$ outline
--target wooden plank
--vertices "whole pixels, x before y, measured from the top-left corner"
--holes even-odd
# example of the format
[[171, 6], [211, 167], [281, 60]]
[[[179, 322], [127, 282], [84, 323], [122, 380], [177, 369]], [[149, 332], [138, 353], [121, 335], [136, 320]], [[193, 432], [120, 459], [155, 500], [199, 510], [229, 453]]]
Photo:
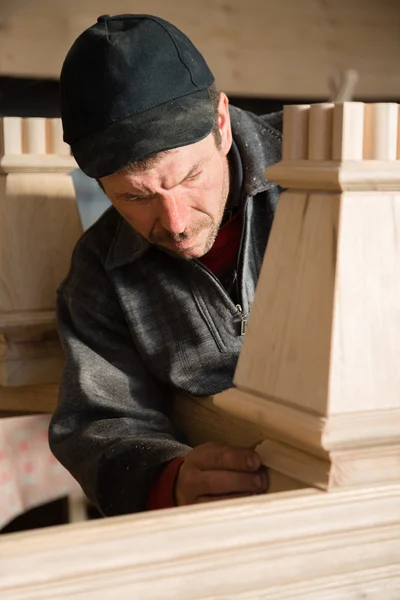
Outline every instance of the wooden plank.
[[0, 353], [0, 386], [22, 386], [46, 383], [58, 383], [65, 361], [64, 355], [56, 329], [55, 310], [37, 310], [35, 311], [12, 311], [6, 312], [0, 311]]
[[[400, 295], [400, 256], [397, 237], [400, 226], [400, 170], [397, 160], [399, 106], [392, 103], [370, 105], [348, 102], [341, 105], [285, 108], [290, 121], [299, 121], [306, 110], [310, 113], [308, 131], [293, 135], [295, 141], [308, 139], [308, 156], [288, 153], [282, 162], [267, 170], [267, 176], [283, 186], [289, 180], [289, 189], [281, 194], [234, 379], [236, 388], [215, 400], [219, 407], [238, 417], [267, 428], [265, 439], [257, 448], [265, 463], [272, 469], [310, 485], [330, 490], [340, 487], [393, 482], [400, 480], [400, 402], [399, 397], [400, 379], [397, 358], [400, 354], [400, 314], [397, 306]], [[292, 124], [284, 133], [291, 143], [292, 132], [300, 130]], [[363, 428], [368, 412], [374, 427]], [[393, 189], [385, 189], [391, 171]], [[341, 190], [350, 181], [354, 188], [350, 191]], [[321, 189], [306, 189], [311, 181]], [[324, 135], [317, 138], [317, 124]], [[277, 413], [286, 417], [280, 424]], [[340, 422], [345, 426], [339, 437]]]
[[58, 384], [50, 384], [46, 385], [38, 385], [11, 387], [9, 386], [0, 386], [0, 413], [28, 414], [45, 413], [53, 413], [57, 404], [58, 388]]
[[[400, 55], [400, 13], [397, 0], [301, 0], [249, 0], [245, 3], [241, 0], [227, 0], [215, 2], [208, 0], [197, 0], [187, 3], [181, 1], [147, 0], [145, 12], [166, 18], [181, 28], [198, 46], [211, 66], [221, 89], [231, 94], [292, 98], [329, 98], [328, 80], [331, 75], [350, 68], [358, 70], [359, 80], [356, 90], [357, 96], [384, 100], [399, 97], [400, 77], [398, 66]], [[111, 7], [107, 0], [71, 0], [68, 4], [58, 0], [2, 0], [2, 33], [0, 41], [0, 74], [5, 75], [58, 78], [63, 60], [73, 40], [101, 14], [143, 13], [143, 4], [138, 0], [114, 0]]]
[[133, 516], [120, 517], [4, 536], [0, 549], [0, 595], [3, 600], [59, 600], [63, 599], [108, 600], [131, 598], [143, 600], [208, 600], [212, 599], [263, 600], [293, 599], [302, 600], [355, 600], [359, 598], [397, 600], [400, 590], [400, 485], [325, 494], [309, 490], [241, 499], [160, 511]]
[[56, 329], [55, 314], [56, 290], [69, 269], [73, 248], [83, 231], [76, 202], [74, 184], [69, 172], [75, 165], [74, 159], [66, 153], [66, 147], [62, 140], [61, 124], [59, 119], [32, 118], [20, 119], [5, 117], [0, 122], [1, 143], [0, 172], [0, 386], [27, 386], [58, 383], [64, 364], [64, 357]]
[[330, 352], [333, 315], [332, 311], [336, 277], [335, 261], [341, 197], [337, 194], [289, 190], [281, 195], [262, 268], [245, 338], [235, 374], [235, 384], [240, 388], [258, 395], [281, 399], [287, 403], [318, 414], [325, 414], [329, 382]]
[[[216, 396], [204, 397], [197, 397], [181, 394], [175, 397], [173, 409], [173, 420], [176, 427], [184, 432], [190, 445], [194, 446], [208, 442], [215, 442], [237, 447], [256, 447], [264, 440], [270, 436], [272, 429], [265, 427], [264, 423], [249, 422], [224, 409], [224, 403], [221, 398], [225, 399], [228, 404], [231, 390]], [[307, 487], [305, 483], [297, 480], [292, 470], [291, 476], [270, 467], [269, 472], [269, 483], [268, 492], [273, 493], [299, 489]], [[220, 401], [222, 408], [216, 403], [216, 398]], [[264, 463], [268, 466], [268, 459]]]

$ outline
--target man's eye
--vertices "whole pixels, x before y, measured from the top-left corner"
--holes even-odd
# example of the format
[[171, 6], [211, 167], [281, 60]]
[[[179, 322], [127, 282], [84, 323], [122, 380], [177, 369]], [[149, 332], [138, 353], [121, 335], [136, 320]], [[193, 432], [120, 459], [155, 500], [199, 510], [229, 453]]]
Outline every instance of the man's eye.
[[146, 197], [136, 197], [132, 196], [124, 199], [128, 203], [142, 203], [150, 201], [153, 197], [152, 196]]
[[186, 181], [191, 181], [197, 179], [201, 173], [202, 172], [197, 172], [191, 175], [186, 178]]

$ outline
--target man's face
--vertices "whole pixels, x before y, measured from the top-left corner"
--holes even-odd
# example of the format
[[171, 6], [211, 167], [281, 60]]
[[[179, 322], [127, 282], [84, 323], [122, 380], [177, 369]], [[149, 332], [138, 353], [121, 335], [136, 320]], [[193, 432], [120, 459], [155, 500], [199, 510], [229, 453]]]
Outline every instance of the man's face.
[[229, 170], [227, 156], [232, 142], [227, 97], [221, 93], [219, 108], [219, 127], [221, 135], [221, 146], [218, 150], [213, 133], [198, 143], [172, 150], [164, 154], [159, 161], [144, 171], [128, 172], [122, 171], [101, 179], [102, 187], [114, 206], [132, 227], [150, 242], [178, 256], [188, 259], [203, 256], [213, 245], [221, 222], [229, 191]]

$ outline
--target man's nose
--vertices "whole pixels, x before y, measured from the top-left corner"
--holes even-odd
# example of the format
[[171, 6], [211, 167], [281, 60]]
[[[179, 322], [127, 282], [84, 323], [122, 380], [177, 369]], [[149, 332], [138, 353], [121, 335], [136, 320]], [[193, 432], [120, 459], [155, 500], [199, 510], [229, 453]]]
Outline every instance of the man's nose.
[[166, 230], [174, 234], [179, 234], [184, 232], [189, 222], [189, 209], [183, 197], [175, 191], [164, 195], [160, 198], [159, 221], [160, 225]]

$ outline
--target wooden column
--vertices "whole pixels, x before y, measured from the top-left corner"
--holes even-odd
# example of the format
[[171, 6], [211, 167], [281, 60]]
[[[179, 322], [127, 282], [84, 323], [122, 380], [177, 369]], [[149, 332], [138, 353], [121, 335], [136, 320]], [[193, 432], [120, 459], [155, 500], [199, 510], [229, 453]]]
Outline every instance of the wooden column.
[[[400, 492], [399, 477], [399, 425], [400, 287], [398, 246], [400, 167], [393, 154], [394, 109], [366, 108], [361, 104], [292, 109], [289, 126], [298, 140], [289, 140], [282, 163], [268, 170], [268, 175], [288, 188], [280, 200], [235, 378], [237, 387], [212, 398], [177, 398], [174, 417], [186, 430], [194, 444], [212, 439], [242, 446], [261, 442], [259, 448], [272, 475], [272, 490], [311, 484], [311, 489], [272, 493], [94, 521], [5, 536], [0, 547], [0, 597], [4, 600], [43, 600], [133, 598], [143, 600], [209, 600], [213, 598], [287, 600], [394, 600], [400, 598]], [[318, 489], [363, 485], [326, 494]], [[364, 160], [366, 139], [373, 149], [374, 157]]]
[[[57, 383], [63, 364], [63, 357], [55, 326], [55, 309], [56, 289], [67, 272], [73, 248], [82, 231], [76, 203], [73, 181], [69, 174], [77, 166], [67, 146], [62, 140], [60, 119], [6, 117], [0, 120], [0, 410], [12, 410], [15, 397], [25, 398], [24, 405], [29, 405], [28, 397], [37, 398], [36, 386], [40, 386], [41, 394], [48, 399], [48, 390], [44, 386]], [[50, 385], [53, 394], [55, 385]]]
[[[265, 463], [280, 472], [315, 487], [326, 489], [400, 481], [400, 165], [398, 153], [398, 105], [351, 103], [285, 108], [283, 161], [267, 170], [267, 176], [287, 189], [281, 196], [263, 265], [245, 339], [235, 375], [236, 390], [230, 390], [213, 400], [218, 407], [267, 430], [267, 438], [258, 446]], [[307, 132], [304, 140], [304, 123], [307, 119]]]

